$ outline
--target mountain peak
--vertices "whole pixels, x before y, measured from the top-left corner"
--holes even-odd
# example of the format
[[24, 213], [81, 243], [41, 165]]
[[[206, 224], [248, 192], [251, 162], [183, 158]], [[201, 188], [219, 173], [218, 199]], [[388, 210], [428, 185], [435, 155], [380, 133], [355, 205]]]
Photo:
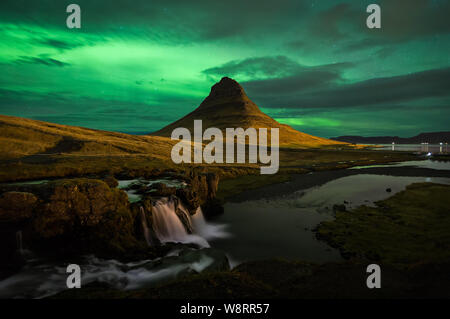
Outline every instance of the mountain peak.
[[221, 80], [212, 86], [210, 95], [216, 95], [227, 94], [227, 96], [243, 94], [245, 94], [245, 92], [241, 85], [236, 81], [235, 80], [228, 77], [223, 77]]
[[216, 104], [215, 102], [232, 99], [233, 100], [244, 100], [248, 99], [248, 98], [242, 86], [235, 80], [228, 77], [223, 77], [221, 80], [212, 86], [209, 96], [204, 100], [200, 106], [201, 107], [210, 106], [208, 105]]

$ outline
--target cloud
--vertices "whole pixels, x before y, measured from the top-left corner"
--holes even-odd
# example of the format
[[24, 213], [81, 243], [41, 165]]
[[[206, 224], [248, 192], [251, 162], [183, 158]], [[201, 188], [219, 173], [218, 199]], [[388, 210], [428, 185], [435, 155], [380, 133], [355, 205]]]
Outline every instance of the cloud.
[[[169, 2], [165, 0], [136, 0], [131, 3], [127, 0], [117, 0], [113, 1], [101, 0], [78, 0], [76, 4], [80, 5], [82, 17], [82, 32], [97, 32], [121, 34], [129, 36], [137, 35], [144, 36], [162, 41], [173, 41], [173, 43], [185, 43], [191, 41], [202, 41], [244, 36], [249, 33], [256, 34], [263, 31], [275, 33], [285, 27], [308, 12], [307, 1], [278, 0], [276, 4], [271, 0], [260, 0], [256, 3], [249, 1], [234, 0], [222, 1], [198, 0], [194, 1], [174, 0]], [[13, 23], [30, 22], [55, 26], [65, 30], [66, 6], [73, 2], [45, 0], [38, 1], [14, 0], [2, 0], [0, 4], [0, 19]]]
[[406, 40], [415, 39], [425, 35], [450, 33], [450, 25], [448, 21], [450, 9], [450, 2], [445, 0], [398, 0], [394, 1], [384, 0], [379, 3], [382, 9], [382, 33], [383, 37], [392, 38], [398, 41], [402, 41]]
[[241, 60], [234, 60], [217, 67], [210, 68], [202, 71], [203, 74], [219, 78], [224, 76], [257, 78], [286, 76], [295, 72], [299, 69], [303, 68], [301, 65], [285, 56], [268, 56], [266, 57], [254, 57]]
[[348, 23], [348, 21], [354, 21], [355, 23], [360, 20], [358, 17], [358, 13], [356, 8], [351, 6], [349, 3], [341, 3], [322, 11], [317, 14], [317, 15], [312, 21], [310, 29], [313, 35], [326, 38], [330, 38], [334, 40], [340, 39], [345, 37], [346, 33], [342, 29], [344, 25]]
[[[304, 92], [303, 88], [299, 86], [297, 90], [292, 85], [293, 90], [288, 91], [291, 94], [282, 95], [278, 94], [285, 84], [288, 82], [287, 79], [273, 79], [265, 81], [255, 82], [250, 82], [249, 91], [251, 90], [257, 94], [257, 98], [266, 100], [265, 107], [301, 108], [303, 107], [314, 108], [345, 108], [359, 106], [371, 106], [389, 103], [394, 103], [431, 98], [450, 97], [450, 68], [444, 68], [390, 77], [370, 79], [370, 80], [352, 83], [337, 84], [323, 88], [323, 81], [317, 80], [314, 82], [308, 76], [309, 82], [305, 82], [316, 89], [308, 92]], [[275, 92], [277, 94], [266, 96], [262, 95], [269, 84], [272, 88], [271, 92]]]
[[286, 47], [292, 50], [301, 50], [305, 52], [312, 52], [318, 49], [324, 43], [331, 43], [335, 46], [338, 53], [376, 48], [391, 47], [407, 42], [431, 36], [450, 34], [450, 23], [448, 23], [448, 14], [450, 10], [450, 2], [446, 0], [381, 0], [377, 3], [381, 6], [381, 17], [382, 25], [381, 29], [367, 29], [366, 24], [367, 15], [366, 7], [369, 2], [343, 2], [326, 7], [310, 18], [304, 27], [309, 31], [305, 35], [307, 40], [286, 42]]
[[341, 74], [343, 70], [353, 67], [353, 63], [345, 62], [347, 63], [340, 63], [323, 65], [308, 67], [299, 65], [295, 68], [291, 69], [291, 73], [285, 77], [281, 77], [248, 81], [243, 83], [244, 86], [251, 95], [261, 96], [287, 94], [303, 92], [313, 89], [321, 88], [323, 89], [333, 84], [338, 83], [344, 80]]
[[69, 66], [70, 64], [48, 57], [37, 57], [21, 56], [20, 58], [14, 61], [14, 63], [19, 64], [39, 64], [47, 66], [51, 66], [62, 67]]
[[38, 43], [43, 45], [46, 46], [52, 47], [61, 51], [70, 50], [79, 47], [83, 46], [84, 44], [72, 41], [67, 41], [58, 39], [48, 38], [44, 38], [37, 41]]
[[[304, 66], [292, 60], [285, 56], [263, 57], [249, 58], [241, 60], [234, 60], [217, 67], [210, 68], [202, 71], [203, 74], [210, 76], [216, 79], [226, 76], [234, 77], [244, 85], [246, 90], [253, 95], [283, 94], [288, 93], [306, 91], [310, 89], [319, 87], [324, 88], [333, 83], [336, 83], [343, 80], [341, 73], [344, 70], [353, 67], [355, 64], [347, 62], [315, 66]], [[250, 79], [246, 81], [240, 81], [244, 78]]]

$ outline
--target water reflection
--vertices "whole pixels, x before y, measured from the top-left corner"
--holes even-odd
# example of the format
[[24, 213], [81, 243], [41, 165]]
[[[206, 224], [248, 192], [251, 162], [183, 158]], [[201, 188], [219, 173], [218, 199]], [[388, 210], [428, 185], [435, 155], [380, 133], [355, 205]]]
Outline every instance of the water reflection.
[[409, 166], [420, 168], [424, 168], [438, 170], [450, 170], [450, 162], [441, 161], [437, 161], [428, 159], [427, 160], [413, 161], [402, 162], [389, 164], [382, 164], [363, 166], [356, 166], [349, 169], [360, 169], [380, 167], [411, 167]]
[[254, 200], [238, 203], [226, 203], [225, 208], [225, 214], [219, 217], [217, 221], [229, 225], [229, 232], [234, 236], [227, 239], [222, 239], [211, 242], [211, 246], [225, 251], [234, 259], [241, 261], [279, 257], [300, 259], [313, 262], [337, 261], [341, 259], [339, 252], [316, 240], [313, 230], [321, 221], [333, 218], [333, 204], [345, 204], [349, 209], [362, 205], [374, 205], [374, 202], [389, 197], [398, 192], [404, 190], [407, 185], [418, 182], [430, 182], [450, 184], [450, 178], [422, 177], [405, 177], [382, 175], [360, 174], [350, 176], [339, 178], [319, 186], [304, 190], [299, 190], [290, 194], [274, 198]]

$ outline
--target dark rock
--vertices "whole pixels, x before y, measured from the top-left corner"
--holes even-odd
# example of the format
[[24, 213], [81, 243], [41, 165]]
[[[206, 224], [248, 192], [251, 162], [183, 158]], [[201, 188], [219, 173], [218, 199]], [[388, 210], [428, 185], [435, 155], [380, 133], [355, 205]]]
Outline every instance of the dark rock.
[[[192, 226], [191, 222], [189, 218], [184, 211], [180, 206], [180, 201], [177, 197], [173, 196], [171, 199], [175, 202], [175, 212], [182, 223], [187, 232], [187, 233], [192, 234], [193, 232]], [[189, 212], [186, 213], [190, 214]]]
[[208, 188], [208, 199], [212, 199], [216, 197], [216, 193], [218, 189], [219, 179], [219, 175], [217, 174], [212, 173], [208, 173], [207, 172], [206, 177]]
[[333, 212], [344, 211], [346, 211], [347, 210], [345, 205], [343, 204], [337, 204], [333, 205]]
[[25, 220], [31, 218], [33, 211], [36, 206], [38, 202], [38, 198], [34, 194], [26, 192], [20, 192], [13, 191], [4, 193], [0, 197], [0, 221], [5, 222], [17, 223]]
[[188, 181], [189, 187], [177, 189], [176, 194], [183, 202], [187, 207], [191, 214], [195, 213], [198, 207], [203, 205], [209, 201], [215, 198], [218, 186], [219, 178], [217, 174], [212, 173], [200, 174], [196, 174], [192, 172], [190, 176]]
[[197, 208], [198, 207], [199, 207], [201, 202], [199, 197], [197, 196], [197, 192], [194, 191], [190, 188], [181, 188], [176, 190], [176, 196], [181, 199], [191, 214], [194, 214]]
[[143, 241], [152, 246], [157, 246], [161, 244], [159, 240], [153, 231], [152, 207], [152, 202], [151, 198], [147, 197], [140, 202], [131, 204], [131, 210], [133, 211], [133, 215], [136, 216], [134, 223], [134, 228], [137, 239]]

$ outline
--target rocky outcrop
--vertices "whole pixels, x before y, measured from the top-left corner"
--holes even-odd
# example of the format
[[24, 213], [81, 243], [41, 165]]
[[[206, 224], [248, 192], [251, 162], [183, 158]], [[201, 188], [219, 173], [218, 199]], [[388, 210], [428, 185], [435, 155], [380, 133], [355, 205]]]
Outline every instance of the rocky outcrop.
[[[197, 208], [206, 204], [215, 198], [218, 187], [219, 180], [219, 176], [213, 173], [199, 174], [194, 174], [192, 173], [189, 177], [189, 187], [177, 189], [176, 194], [183, 202], [189, 210], [191, 214], [195, 213]], [[209, 212], [203, 212], [207, 214]]]
[[57, 235], [66, 234], [74, 231], [80, 228], [97, 226], [104, 218], [108, 217], [108, 213], [128, 211], [128, 202], [127, 195], [119, 189], [111, 188], [104, 182], [99, 180], [83, 179], [73, 179], [54, 182], [47, 184], [48, 195], [47, 198], [43, 198], [44, 203], [40, 206], [38, 211], [33, 219], [34, 230], [38, 236], [45, 238], [53, 237]]
[[37, 204], [38, 198], [34, 194], [27, 192], [10, 191], [3, 193], [0, 197], [0, 221], [6, 221], [10, 222], [15, 223], [21, 222], [27, 219], [31, 218], [33, 211]]
[[141, 201], [136, 203], [131, 204], [132, 215], [136, 216], [134, 223], [134, 231], [137, 239], [142, 242], [146, 242], [147, 244], [152, 246], [156, 246], [160, 245], [160, 241], [152, 230], [153, 226], [153, 221], [152, 212], [153, 206], [152, 199], [147, 197]]
[[110, 186], [104, 181], [94, 179], [79, 178], [49, 182], [39, 185], [27, 186], [29, 192], [11, 191], [3, 193], [0, 198], [0, 220], [3, 236], [9, 236], [19, 229], [23, 230], [24, 243], [25, 247], [37, 251], [53, 252], [57, 254], [84, 253], [98, 253], [110, 256], [123, 253], [130, 249], [145, 246], [136, 239], [134, 225], [136, 216], [130, 208], [126, 193], [119, 189]]

